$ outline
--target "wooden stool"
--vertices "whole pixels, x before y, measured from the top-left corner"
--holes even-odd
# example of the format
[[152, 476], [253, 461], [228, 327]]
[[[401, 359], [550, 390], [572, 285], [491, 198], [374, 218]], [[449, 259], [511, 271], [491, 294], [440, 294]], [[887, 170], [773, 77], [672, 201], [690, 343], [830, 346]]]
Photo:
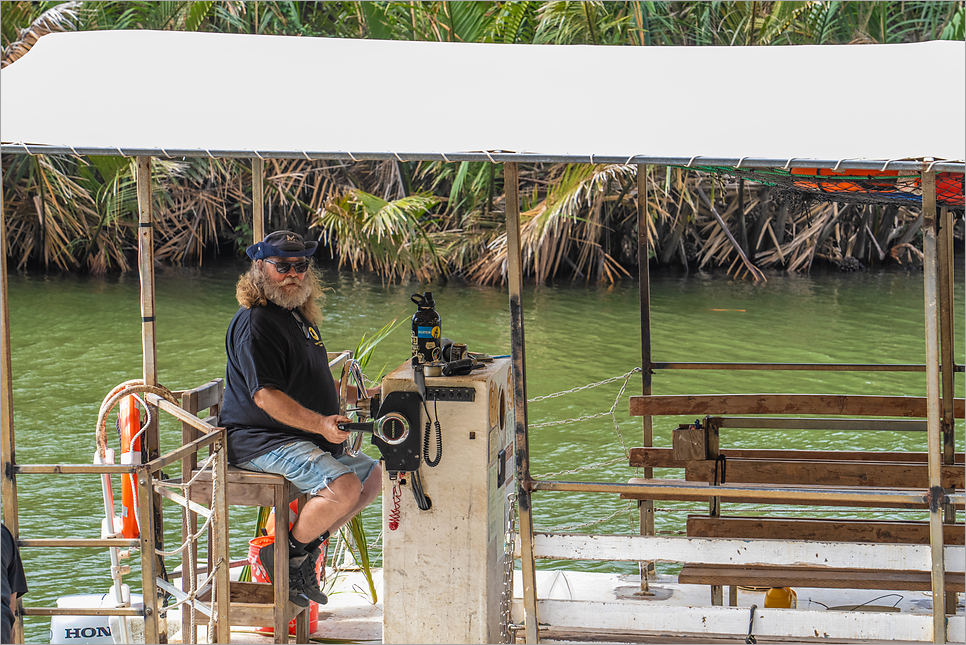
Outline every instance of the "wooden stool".
[[[289, 601], [288, 548], [288, 534], [289, 502], [298, 497], [298, 491], [281, 475], [253, 472], [229, 466], [226, 487], [227, 505], [267, 507], [274, 508], [276, 542], [281, 547], [274, 550], [275, 579], [273, 584], [235, 581], [231, 583], [229, 621], [231, 625], [260, 626], [273, 626], [275, 643], [289, 643], [288, 622], [298, 614], [296, 639], [300, 644], [308, 641], [309, 611]], [[205, 410], [209, 411], [206, 421], [213, 426], [217, 424], [224, 392], [223, 379], [215, 379], [204, 385], [182, 393], [182, 408], [195, 415]], [[190, 488], [189, 499], [205, 504], [211, 500], [211, 471], [199, 474], [197, 467], [197, 455], [191, 454], [182, 461], [182, 472], [197, 478]], [[183, 642], [197, 642], [197, 631], [192, 633], [190, 619], [186, 612], [182, 613]], [[182, 572], [188, 572], [188, 562], [197, 562], [197, 546], [194, 542], [182, 558]], [[183, 538], [197, 531], [197, 518], [192, 514], [183, 523]], [[186, 424], [182, 424], [183, 443], [188, 443], [197, 437], [197, 430]], [[211, 551], [209, 547], [208, 571], [212, 570]], [[209, 642], [216, 642], [218, 634], [209, 634]]]

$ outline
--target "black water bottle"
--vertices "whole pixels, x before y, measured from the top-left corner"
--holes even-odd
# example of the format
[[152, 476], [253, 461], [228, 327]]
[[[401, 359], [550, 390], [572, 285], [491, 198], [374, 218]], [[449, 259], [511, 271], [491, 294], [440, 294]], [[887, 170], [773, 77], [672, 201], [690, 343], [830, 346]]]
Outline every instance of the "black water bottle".
[[412, 351], [417, 363], [422, 364], [433, 363], [442, 361], [441, 348], [441, 340], [440, 317], [435, 310], [435, 304], [431, 291], [423, 294], [412, 294], [411, 299], [417, 306], [417, 310], [412, 319]]

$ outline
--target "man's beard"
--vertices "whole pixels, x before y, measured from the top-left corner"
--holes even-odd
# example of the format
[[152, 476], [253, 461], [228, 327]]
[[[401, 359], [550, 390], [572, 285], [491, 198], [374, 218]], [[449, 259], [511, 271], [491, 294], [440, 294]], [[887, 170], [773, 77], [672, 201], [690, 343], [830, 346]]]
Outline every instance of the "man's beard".
[[[286, 309], [294, 309], [299, 307], [307, 301], [311, 295], [311, 286], [308, 281], [302, 281], [295, 277], [287, 276], [282, 283], [275, 282], [268, 278], [263, 272], [258, 272], [256, 278], [262, 291], [267, 299], [277, 305]], [[283, 286], [294, 284], [299, 288], [293, 290], [284, 290]]]

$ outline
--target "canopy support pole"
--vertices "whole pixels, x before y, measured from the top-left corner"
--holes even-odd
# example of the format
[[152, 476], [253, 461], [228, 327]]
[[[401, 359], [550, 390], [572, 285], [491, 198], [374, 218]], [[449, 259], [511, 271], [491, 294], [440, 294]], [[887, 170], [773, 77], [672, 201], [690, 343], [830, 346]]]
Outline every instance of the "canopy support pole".
[[532, 521], [527, 414], [524, 327], [522, 300], [522, 266], [520, 224], [518, 163], [504, 163], [505, 179], [509, 303], [511, 328], [511, 362], [513, 381], [513, 399], [515, 410], [515, 444], [517, 489], [518, 527], [521, 543], [521, 566], [523, 582], [523, 600], [526, 643], [538, 643], [537, 600], [535, 577], [535, 562], [533, 550], [533, 525]]
[[[158, 385], [156, 336], [153, 225], [153, 201], [151, 165], [152, 156], [137, 156], [136, 161], [136, 183], [139, 214], [138, 237], [138, 261], [141, 293], [140, 300], [142, 323], [142, 377], [146, 385]], [[163, 521], [161, 495], [153, 493], [153, 486], [146, 482], [139, 487], [145, 494], [139, 497], [141, 505], [150, 499], [153, 517], [154, 536], [141, 535], [142, 545], [141, 557], [144, 579], [145, 635], [148, 642], [167, 643], [166, 623], [159, 621], [159, 598], [165, 597], [166, 593], [158, 588], [159, 593], [150, 593], [146, 590], [154, 587], [155, 573], [164, 571], [163, 558], [155, 553], [154, 549], [163, 549]], [[145, 431], [146, 463], [160, 456], [160, 441], [157, 414], [153, 414], [151, 422]], [[151, 472], [143, 471], [138, 476], [149, 480], [152, 476]]]
[[252, 179], [253, 201], [252, 227], [253, 233], [253, 243], [257, 243], [264, 239], [265, 235], [264, 202], [264, 192], [265, 164], [264, 160], [260, 158], [252, 159]]
[[[638, 249], [641, 328], [642, 380], [642, 394], [646, 396], [652, 394], [652, 359], [650, 309], [650, 287], [649, 268], [650, 234], [647, 207], [647, 165], [638, 163], [637, 170], [638, 215]], [[641, 500], [639, 504], [641, 535], [651, 536], [655, 534], [654, 500]], [[642, 418], [643, 447], [653, 446], [653, 417], [645, 414]], [[640, 562], [641, 586], [642, 592], [648, 590], [648, 578], [656, 572], [655, 563], [651, 562]], [[644, 478], [649, 479], [653, 477], [653, 468], [647, 467], [642, 472]]]
[[[955, 338], [953, 317], [954, 301], [953, 278], [954, 266], [953, 249], [954, 245], [953, 232], [954, 220], [948, 209], [944, 207], [939, 210], [939, 233], [938, 240], [940, 277], [939, 284], [941, 351], [942, 405], [942, 464], [953, 465], [955, 458], [955, 423], [953, 410], [955, 391]], [[956, 613], [956, 594], [946, 594], [945, 611], [947, 615]], [[948, 524], [955, 523], [955, 511], [952, 505], [946, 504], [944, 510], [944, 522]]]
[[935, 171], [922, 171], [922, 191], [925, 323], [925, 343], [927, 367], [927, 412], [930, 545], [932, 559], [933, 643], [946, 643], [944, 543], [943, 528], [943, 502], [945, 493], [941, 485], [942, 435], [940, 376], [939, 281], [939, 265], [941, 260], [937, 243], [937, 232]]
[[[2, 483], [0, 487], [3, 501], [2, 508], [2, 522], [10, 530], [14, 540], [19, 540], [19, 516], [16, 477], [12, 469], [16, 462], [12, 388], [12, 370], [6, 242], [3, 191], [0, 189], [0, 453], [2, 453]], [[23, 643], [24, 639], [22, 615], [20, 609], [22, 605], [18, 598], [17, 607], [13, 607], [16, 616], [11, 633], [11, 643]], [[2, 170], [0, 170], [0, 186], [2, 186]]]

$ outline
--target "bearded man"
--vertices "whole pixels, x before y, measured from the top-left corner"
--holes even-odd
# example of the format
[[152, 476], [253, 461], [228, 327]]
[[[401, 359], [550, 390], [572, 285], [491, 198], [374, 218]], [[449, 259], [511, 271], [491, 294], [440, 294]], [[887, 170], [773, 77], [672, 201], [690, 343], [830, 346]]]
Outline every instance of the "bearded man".
[[[343, 444], [350, 435], [337, 426], [351, 420], [339, 414], [339, 399], [318, 328], [321, 317], [321, 282], [309, 259], [319, 244], [290, 231], [276, 231], [246, 250], [253, 264], [235, 287], [239, 308], [227, 330], [227, 382], [221, 421], [227, 429], [229, 462], [243, 469], [282, 475], [309, 497], [289, 533], [290, 600], [301, 606], [308, 606], [310, 600], [323, 604], [328, 601], [318, 584], [314, 569], [324, 540], [374, 500], [382, 488], [379, 464], [361, 452], [355, 456], [346, 455]], [[267, 545], [258, 553], [270, 579], [274, 580], [274, 545]], [[348, 398], [353, 401], [356, 393], [350, 390]]]

